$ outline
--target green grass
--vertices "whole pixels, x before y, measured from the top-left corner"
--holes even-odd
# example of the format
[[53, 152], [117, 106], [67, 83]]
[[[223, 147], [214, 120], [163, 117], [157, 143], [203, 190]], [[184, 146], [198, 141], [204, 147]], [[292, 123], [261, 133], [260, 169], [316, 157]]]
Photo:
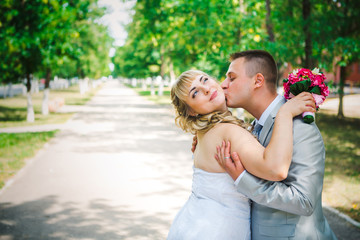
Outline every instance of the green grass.
[[23, 167], [25, 163], [25, 159], [29, 158], [34, 156], [37, 151], [50, 139], [55, 136], [57, 131], [52, 131], [48, 132], [22, 133], [1, 133], [0, 136], [0, 188], [2, 188], [7, 180]]
[[[27, 158], [33, 157], [38, 150], [50, 139], [55, 136], [56, 131], [51, 131], [49, 132], [23, 133], [0, 133], [0, 188], [2, 188], [7, 180], [23, 167]], [[41, 107], [43, 95], [43, 91], [32, 95], [32, 99], [35, 115], [35, 122], [29, 124], [26, 120], [27, 110], [27, 101], [26, 96], [17, 96], [10, 98], [0, 99], [0, 128], [8, 127], [27, 126], [46, 124], [58, 124], [65, 123], [74, 113], [50, 113], [49, 115], [45, 116], [41, 114]], [[57, 90], [50, 90], [50, 101], [56, 99], [62, 99], [66, 105], [83, 105], [101, 88], [101, 84], [98, 88], [89, 91], [85, 94], [81, 96], [78, 85], [74, 85], [67, 89]]]
[[323, 201], [329, 205], [347, 214], [355, 220], [360, 221], [360, 119], [350, 119], [352, 118], [338, 119], [335, 115], [316, 114], [316, 120], [317, 124], [322, 134], [324, 140], [326, 151], [326, 159], [324, 183], [323, 196]]
[[169, 105], [171, 102], [170, 93], [170, 89], [169, 87], [165, 87], [163, 92], [163, 96], [158, 96], [158, 90], [155, 90], [155, 95], [151, 95], [151, 90], [144, 90], [140, 87], [134, 87], [129, 84], [124, 84], [128, 87], [131, 88], [135, 91], [141, 96], [143, 96], [147, 99], [161, 105]]
[[[27, 101], [26, 96], [20, 95], [12, 98], [0, 99], [0, 128], [11, 127], [24, 126], [28, 126], [46, 124], [57, 124], [64, 123], [74, 114], [70, 113], [50, 113], [49, 115], [45, 116], [41, 114], [41, 107], [43, 96], [43, 91], [32, 95], [32, 101], [34, 109], [35, 115], [35, 122], [29, 124], [26, 120], [27, 112]], [[55, 90], [50, 90], [50, 101], [60, 99], [67, 105], [83, 105], [102, 87], [100, 86], [95, 89], [90, 90], [85, 94], [81, 96], [78, 85], [73, 85], [67, 89]]]

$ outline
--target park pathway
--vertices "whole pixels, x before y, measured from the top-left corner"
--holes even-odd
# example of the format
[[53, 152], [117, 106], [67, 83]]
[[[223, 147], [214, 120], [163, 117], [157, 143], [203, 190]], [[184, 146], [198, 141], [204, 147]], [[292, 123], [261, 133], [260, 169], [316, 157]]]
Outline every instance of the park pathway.
[[65, 125], [60, 133], [33, 159], [26, 166], [0, 194], [0, 239], [97, 239], [130, 239], [165, 239], [172, 220], [189, 195], [191, 187], [192, 161], [190, 152], [192, 137], [174, 126], [174, 119], [171, 107], [161, 107], [145, 100], [116, 81], [110, 81], [84, 108], [85, 110], [78, 113]]
[[[65, 239], [100, 240], [104, 239], [149, 240], [165, 239], [172, 220], [179, 209], [187, 199], [191, 190], [192, 162], [190, 148], [192, 136], [184, 133], [174, 125], [174, 116], [170, 107], [156, 105], [138, 96], [130, 89], [124, 87], [117, 81], [111, 81], [106, 83], [103, 89], [67, 123], [63, 126], [61, 131], [26, 165], [0, 193], [0, 240], [27, 239], [39, 239], [56, 240]], [[326, 210], [329, 221], [340, 240], [345, 239], [360, 239], [360, 231], [336, 215]]]

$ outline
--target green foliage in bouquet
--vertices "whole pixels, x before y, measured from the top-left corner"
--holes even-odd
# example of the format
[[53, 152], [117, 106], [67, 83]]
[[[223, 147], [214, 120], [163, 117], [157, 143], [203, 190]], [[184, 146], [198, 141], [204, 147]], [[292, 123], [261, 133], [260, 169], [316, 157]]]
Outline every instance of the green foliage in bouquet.
[[[321, 90], [319, 86], [315, 86], [311, 87], [311, 80], [307, 79], [309, 80], [305, 80], [297, 82], [291, 85], [290, 86], [290, 92], [295, 96], [301, 93], [302, 92], [308, 92], [320, 95], [321, 94]], [[288, 79], [283, 80], [286, 81], [288, 81]]]

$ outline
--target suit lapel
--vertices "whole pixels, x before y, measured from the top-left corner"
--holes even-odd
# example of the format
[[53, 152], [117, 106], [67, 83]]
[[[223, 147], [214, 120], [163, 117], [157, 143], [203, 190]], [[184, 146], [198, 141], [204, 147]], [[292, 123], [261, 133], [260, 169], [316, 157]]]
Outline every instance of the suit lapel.
[[272, 130], [274, 123], [276, 115], [281, 106], [287, 101], [283, 98], [275, 107], [266, 120], [262, 129], [260, 133], [259, 139], [260, 143], [264, 146], [267, 146], [270, 139], [269, 137], [271, 136]]

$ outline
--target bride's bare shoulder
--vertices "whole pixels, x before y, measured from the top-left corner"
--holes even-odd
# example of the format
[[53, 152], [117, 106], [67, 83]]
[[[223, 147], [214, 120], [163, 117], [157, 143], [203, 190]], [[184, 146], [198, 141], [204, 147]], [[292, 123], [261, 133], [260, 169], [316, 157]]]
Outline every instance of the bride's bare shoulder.
[[218, 124], [212, 128], [209, 132], [211, 131], [214, 133], [220, 133], [228, 135], [229, 134], [238, 134], [244, 132], [248, 132], [246, 129], [238, 125], [230, 123], [220, 123]]

